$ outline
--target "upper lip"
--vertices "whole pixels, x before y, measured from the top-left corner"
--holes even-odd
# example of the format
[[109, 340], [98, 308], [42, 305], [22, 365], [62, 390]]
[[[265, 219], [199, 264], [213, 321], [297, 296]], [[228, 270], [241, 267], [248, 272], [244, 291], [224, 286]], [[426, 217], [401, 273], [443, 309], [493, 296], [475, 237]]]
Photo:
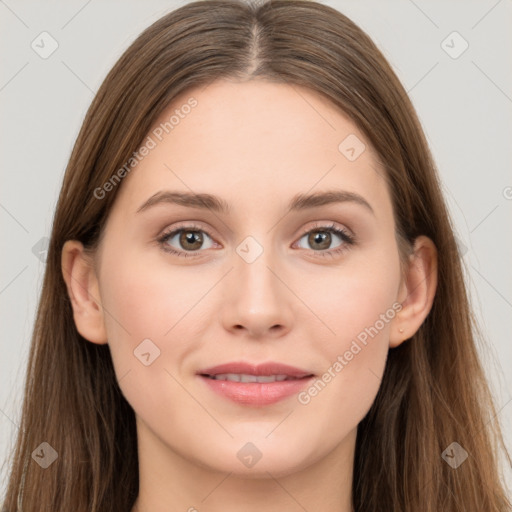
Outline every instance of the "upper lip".
[[312, 372], [281, 363], [271, 362], [256, 364], [240, 361], [238, 362], [231, 362], [203, 369], [197, 372], [199, 375], [209, 375], [211, 376], [221, 374], [245, 374], [259, 376], [281, 375], [285, 375], [289, 377], [300, 378], [313, 375]]

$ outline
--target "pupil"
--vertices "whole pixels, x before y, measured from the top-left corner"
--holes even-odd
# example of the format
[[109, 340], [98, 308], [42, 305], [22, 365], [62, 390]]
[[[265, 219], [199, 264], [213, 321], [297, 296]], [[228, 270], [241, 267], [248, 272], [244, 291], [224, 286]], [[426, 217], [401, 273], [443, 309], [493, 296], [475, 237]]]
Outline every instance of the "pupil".
[[[191, 248], [195, 249], [200, 248], [200, 247], [202, 243], [202, 236], [197, 232], [187, 231], [189, 232], [183, 232], [181, 238], [181, 240], [182, 244], [186, 246], [186, 244], [196, 245], [197, 246]], [[196, 239], [195, 241], [193, 240]]]
[[315, 244], [320, 243], [320, 249], [325, 249], [329, 247], [330, 243], [330, 233], [324, 232], [316, 232], [316, 234], [314, 234], [310, 235], [310, 240], [311, 246]]

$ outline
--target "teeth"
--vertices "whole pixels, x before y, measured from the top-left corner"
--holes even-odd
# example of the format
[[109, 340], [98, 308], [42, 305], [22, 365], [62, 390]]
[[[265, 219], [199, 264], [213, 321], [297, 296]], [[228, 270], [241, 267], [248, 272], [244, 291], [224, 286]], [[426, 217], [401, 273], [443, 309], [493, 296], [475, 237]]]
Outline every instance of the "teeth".
[[278, 381], [291, 380], [295, 380], [293, 377], [289, 377], [286, 375], [257, 376], [246, 374], [218, 374], [214, 376], [209, 377], [216, 380], [222, 380], [227, 381], [247, 383], [268, 383]]

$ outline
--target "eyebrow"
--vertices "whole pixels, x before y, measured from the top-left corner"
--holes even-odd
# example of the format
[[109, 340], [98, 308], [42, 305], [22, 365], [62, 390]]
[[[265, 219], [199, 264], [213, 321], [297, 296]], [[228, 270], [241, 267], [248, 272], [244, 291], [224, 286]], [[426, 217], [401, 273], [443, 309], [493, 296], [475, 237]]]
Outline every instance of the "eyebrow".
[[[193, 208], [208, 209], [223, 214], [227, 215], [231, 212], [229, 203], [217, 196], [205, 193], [195, 193], [168, 191], [159, 191], [153, 195], [138, 208], [137, 213], [142, 212], [153, 206], [160, 204], [173, 204]], [[364, 207], [374, 214], [374, 210], [367, 200], [357, 193], [340, 190], [329, 190], [324, 192], [320, 192], [308, 195], [304, 194], [298, 194], [292, 198], [288, 206], [289, 211], [300, 211], [335, 203], [354, 203]]]

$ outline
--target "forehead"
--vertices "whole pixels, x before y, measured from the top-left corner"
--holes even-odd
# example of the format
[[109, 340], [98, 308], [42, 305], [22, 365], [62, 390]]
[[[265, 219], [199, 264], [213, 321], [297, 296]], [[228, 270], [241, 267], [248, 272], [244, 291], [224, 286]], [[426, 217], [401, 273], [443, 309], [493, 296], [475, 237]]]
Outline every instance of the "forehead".
[[313, 192], [335, 187], [366, 194], [373, 201], [387, 200], [383, 171], [376, 154], [366, 138], [349, 118], [327, 99], [309, 89], [295, 85], [256, 80], [245, 82], [220, 80], [205, 87], [192, 89], [179, 95], [154, 123], [144, 142], [151, 148], [124, 180], [117, 201], [135, 211], [142, 200], [163, 189], [215, 194], [246, 209], [252, 201], [256, 206], [273, 199], [287, 201], [298, 192]]

